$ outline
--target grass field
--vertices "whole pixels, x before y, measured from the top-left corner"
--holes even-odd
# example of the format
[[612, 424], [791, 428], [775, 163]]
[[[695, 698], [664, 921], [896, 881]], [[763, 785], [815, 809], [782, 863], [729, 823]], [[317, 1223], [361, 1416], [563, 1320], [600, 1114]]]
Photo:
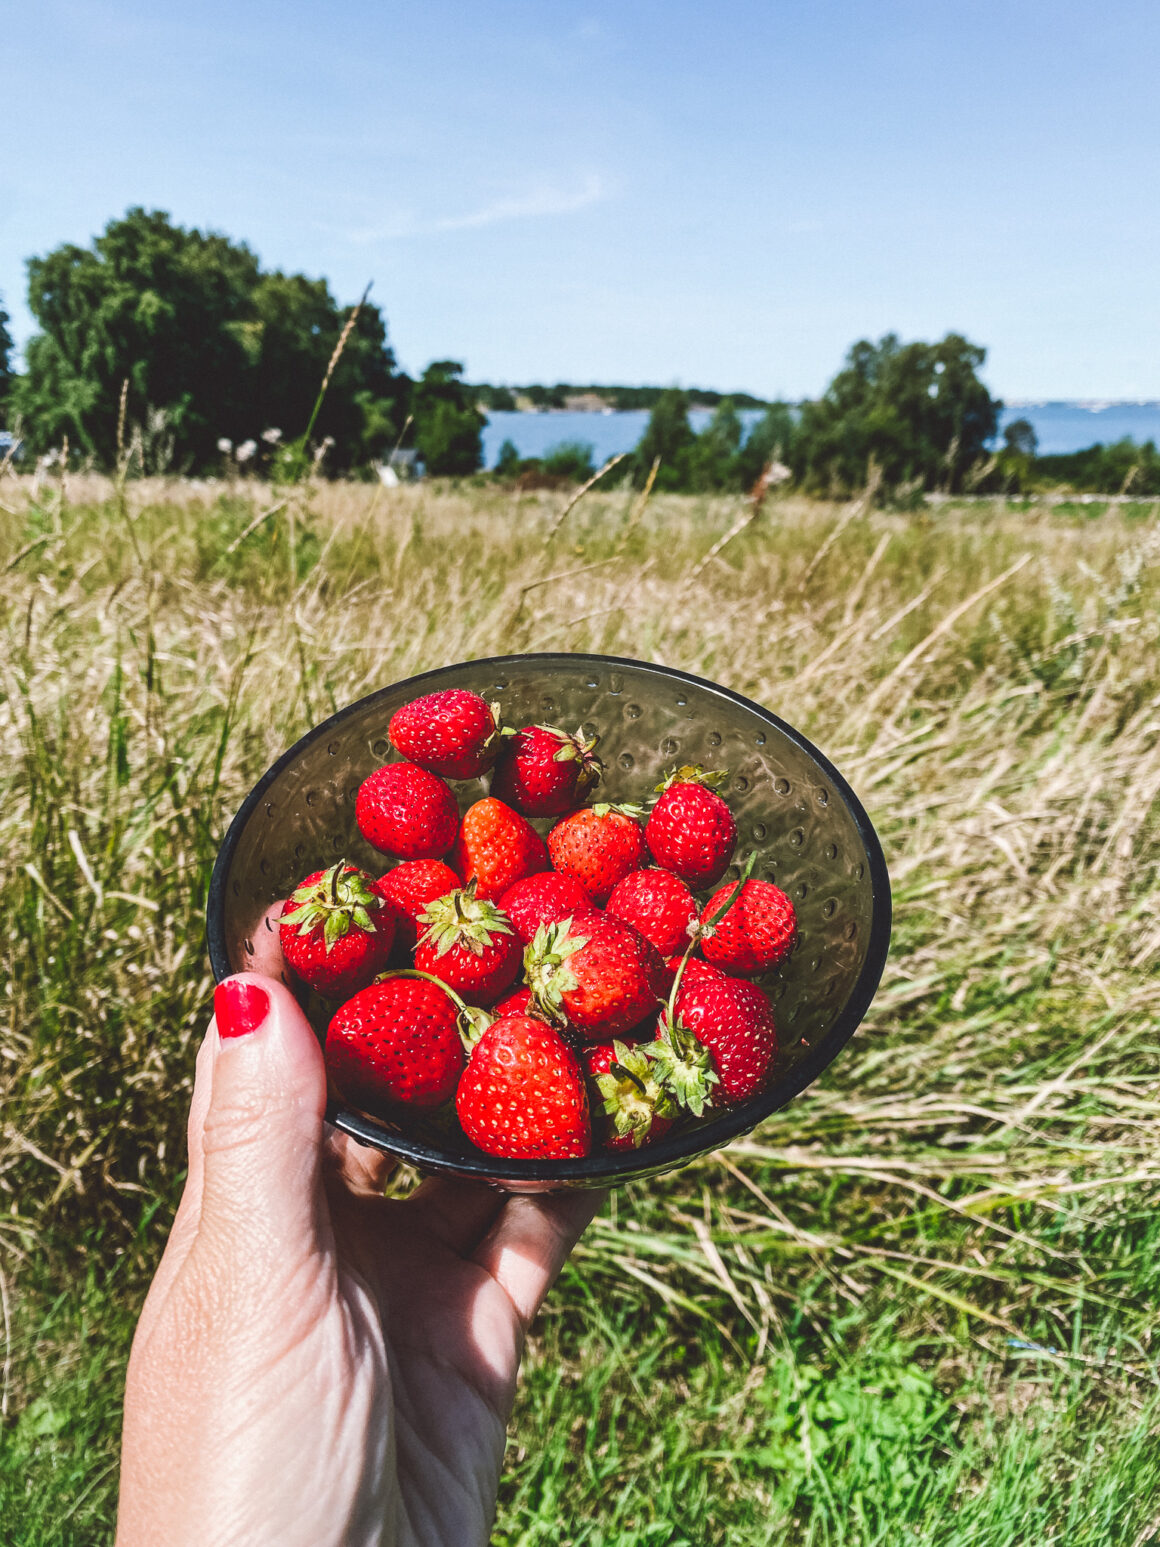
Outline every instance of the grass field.
[[883, 838], [896, 890], [896, 941], [867, 1023], [825, 1079], [751, 1137], [677, 1175], [616, 1194], [574, 1257], [534, 1331], [493, 1540], [504, 1547], [1014, 1546], [1137, 1547], [1160, 1540], [1160, 1148], [1160, 516], [1155, 507], [948, 505], [907, 516], [777, 498], [707, 559], [747, 511], [740, 501], [591, 493], [558, 524], [565, 497], [446, 487], [327, 486], [279, 500], [261, 487], [0, 481], [3, 747], [0, 856], [5, 912], [0, 1078], [0, 1257], [3, 1322], [0, 1536], [13, 1547], [109, 1542], [112, 1532], [120, 1383], [132, 1325], [180, 1186], [186, 1099], [211, 988], [201, 935], [204, 894], [217, 839], [254, 777], [314, 720], [378, 685], [451, 660], [536, 647], [636, 655], [714, 678], [763, 702], [819, 742], [860, 792]]

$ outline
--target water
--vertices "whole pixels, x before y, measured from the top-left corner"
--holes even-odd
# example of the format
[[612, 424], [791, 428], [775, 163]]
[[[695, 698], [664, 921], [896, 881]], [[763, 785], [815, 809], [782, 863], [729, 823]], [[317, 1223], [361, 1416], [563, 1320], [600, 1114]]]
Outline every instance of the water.
[[[503, 441], [510, 438], [522, 458], [542, 457], [563, 442], [579, 442], [593, 446], [593, 464], [598, 467], [614, 455], [634, 450], [643, 434], [650, 416], [646, 409], [610, 413], [565, 411], [538, 413], [496, 411], [490, 414], [483, 432], [484, 467], [494, 468]], [[710, 410], [693, 410], [689, 416], [691, 427], [699, 434], [712, 416]], [[763, 415], [761, 410], [742, 410], [738, 414], [746, 431]]]
[[[486, 468], [496, 464], [502, 442], [510, 438], [522, 458], [541, 457], [564, 441], [576, 441], [591, 445], [596, 467], [618, 453], [634, 450], [650, 419], [646, 410], [603, 413], [562, 411], [542, 413], [492, 412], [482, 434]], [[1002, 412], [1001, 426], [1017, 418], [1027, 418], [1036, 430], [1041, 455], [1077, 451], [1098, 442], [1110, 443], [1125, 438], [1141, 443], [1150, 439], [1160, 443], [1160, 402], [1105, 402], [1051, 401], [1034, 403], [1012, 403]], [[692, 428], [700, 433], [712, 415], [709, 410], [696, 410], [689, 415]], [[747, 429], [761, 417], [760, 410], [743, 410], [739, 416]]]

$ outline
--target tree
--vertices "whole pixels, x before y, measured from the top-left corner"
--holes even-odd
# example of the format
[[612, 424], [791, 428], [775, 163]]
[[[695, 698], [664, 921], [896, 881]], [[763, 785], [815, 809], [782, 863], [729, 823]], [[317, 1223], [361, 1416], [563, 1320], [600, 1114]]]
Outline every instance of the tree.
[[1008, 452], [1032, 459], [1037, 455], [1038, 445], [1037, 435], [1031, 422], [1025, 418], [1019, 418], [1007, 424], [1004, 429], [1005, 448]]
[[[135, 208], [110, 223], [89, 249], [67, 244], [29, 262], [29, 303], [40, 329], [27, 346], [27, 371], [13, 394], [35, 449], [46, 449], [67, 433], [72, 443], [107, 465], [114, 453], [122, 384], [127, 381], [128, 417], [142, 422], [150, 412], [164, 412], [176, 464], [197, 470], [217, 464], [219, 437], [241, 443], [275, 427], [288, 438], [302, 433], [345, 320], [324, 282], [263, 270], [247, 245], [174, 224], [166, 213]], [[375, 306], [364, 305], [329, 389], [315, 432], [334, 435], [333, 464], [344, 467], [375, 452], [367, 435], [384, 444], [399, 415], [407, 384], [395, 371], [382, 317]]]
[[774, 460], [788, 464], [797, 428], [796, 412], [788, 403], [776, 402], [769, 405], [761, 419], [756, 422], [738, 452], [736, 469], [738, 486], [745, 491], [751, 490], [767, 465]]
[[681, 389], [671, 388], [661, 393], [654, 406], [644, 434], [636, 449], [632, 462], [632, 477], [637, 486], [643, 486], [649, 476], [654, 460], [660, 458], [655, 487], [660, 490], [676, 491], [687, 487], [690, 469], [690, 457], [697, 439], [688, 422], [689, 396]]
[[493, 471], [496, 476], [502, 478], [512, 478], [517, 477], [521, 469], [521, 459], [517, 448], [511, 438], [505, 438], [500, 447], [497, 460]]
[[553, 447], [547, 452], [542, 462], [542, 471], [549, 476], [567, 478], [577, 483], [587, 481], [595, 471], [593, 460], [593, 447], [590, 443], [578, 441], [564, 441]]
[[8, 326], [10, 319], [0, 299], [0, 422], [3, 422], [5, 407], [13, 380], [10, 359], [13, 342]]
[[459, 362], [444, 360], [431, 363], [414, 387], [412, 405], [415, 444], [431, 476], [466, 476], [475, 472], [482, 463], [481, 431], [486, 419], [475, 406], [470, 390], [462, 380], [463, 365]]
[[743, 426], [732, 399], [724, 398], [705, 427], [697, 436], [687, 455], [688, 487], [696, 491], [711, 492], [736, 487], [738, 482], [738, 457], [743, 435]]
[[793, 470], [808, 488], [845, 493], [866, 483], [871, 457], [881, 470], [885, 488], [918, 479], [925, 488], [961, 489], [965, 474], [985, 456], [986, 443], [995, 434], [1001, 403], [991, 398], [977, 374], [986, 359], [986, 351], [953, 332], [936, 345], [919, 342], [904, 345], [891, 333], [875, 343], [861, 340], [850, 349], [844, 366], [819, 400], [805, 405], [791, 455]]

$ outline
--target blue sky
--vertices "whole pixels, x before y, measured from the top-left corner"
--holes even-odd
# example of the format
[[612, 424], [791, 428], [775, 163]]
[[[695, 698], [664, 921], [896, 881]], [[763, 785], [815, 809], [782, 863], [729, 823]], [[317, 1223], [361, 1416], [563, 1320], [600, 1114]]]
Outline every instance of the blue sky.
[[66, 240], [83, 243], [135, 202], [249, 241], [265, 264], [327, 277], [340, 300], [354, 301], [371, 278], [401, 362], [413, 372], [437, 356], [463, 359], [471, 379], [674, 382], [795, 397], [820, 391], [853, 339], [889, 331], [929, 339], [955, 328], [988, 347], [988, 385], [1002, 397], [1160, 397], [1160, 91], [1160, 6], [1149, 0], [717, 0], [713, 7], [684, 0], [497, 0], [489, 5], [373, 0], [203, 0], [192, 8], [141, 0], [0, 0], [0, 289], [20, 340], [30, 333], [22, 260]]

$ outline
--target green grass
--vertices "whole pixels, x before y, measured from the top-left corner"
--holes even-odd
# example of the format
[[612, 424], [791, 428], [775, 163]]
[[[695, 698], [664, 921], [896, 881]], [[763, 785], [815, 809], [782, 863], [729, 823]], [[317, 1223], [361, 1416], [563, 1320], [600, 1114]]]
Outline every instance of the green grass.
[[185, 1106], [210, 990], [201, 926], [208, 870], [227, 819], [259, 772], [313, 721], [377, 685], [450, 660], [527, 648], [593, 650], [665, 661], [756, 697], [816, 739], [856, 785], [883, 836], [895, 886], [896, 936], [883, 987], [863, 1029], [824, 1080], [750, 1138], [673, 1176], [619, 1193], [581, 1245], [536, 1328], [514, 1424], [495, 1540], [501, 1544], [701, 1544], [1141, 1547], [1160, 1538], [1157, 1329], [1160, 1072], [1160, 526], [1154, 505], [1067, 513], [976, 502], [906, 515], [777, 500], [698, 568], [745, 511], [734, 499], [656, 498], [635, 521], [628, 494], [592, 492], [551, 536], [565, 499], [453, 487], [316, 489], [280, 510], [268, 490], [165, 483], [42, 485], [0, 483], [1, 878], [10, 926], [0, 949], [0, 1265], [5, 1306], [0, 1516], [13, 1547], [111, 1540], [119, 1392], [132, 1324], [179, 1192]]

